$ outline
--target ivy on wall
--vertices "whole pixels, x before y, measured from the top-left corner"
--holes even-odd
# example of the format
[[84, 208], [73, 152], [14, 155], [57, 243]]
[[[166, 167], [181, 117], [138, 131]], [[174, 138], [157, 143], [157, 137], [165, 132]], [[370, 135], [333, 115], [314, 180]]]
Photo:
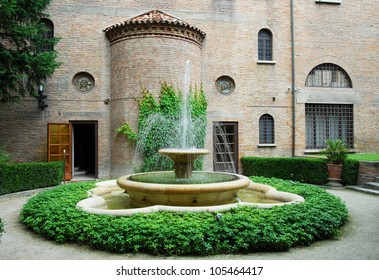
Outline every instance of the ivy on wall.
[[[142, 172], [168, 170], [173, 170], [173, 163], [167, 157], [159, 155], [158, 150], [164, 148], [175, 148], [180, 147], [180, 143], [183, 133], [183, 128], [180, 122], [180, 118], [183, 108], [183, 93], [166, 82], [161, 82], [161, 97], [158, 102], [151, 93], [146, 89], [142, 89], [143, 96], [139, 103], [139, 113], [138, 132], [134, 131], [128, 122], [124, 122], [116, 131], [126, 136], [131, 141], [136, 142], [136, 154], [135, 158], [140, 159], [139, 163], [135, 163], [135, 172]], [[207, 103], [203, 89], [191, 89], [188, 97], [190, 121], [186, 125], [187, 129], [191, 129], [188, 134], [190, 138], [189, 143], [190, 147], [199, 148], [203, 148], [205, 143], [206, 129], [206, 115]], [[202, 161], [201, 158], [194, 163], [196, 170], [202, 169]]]

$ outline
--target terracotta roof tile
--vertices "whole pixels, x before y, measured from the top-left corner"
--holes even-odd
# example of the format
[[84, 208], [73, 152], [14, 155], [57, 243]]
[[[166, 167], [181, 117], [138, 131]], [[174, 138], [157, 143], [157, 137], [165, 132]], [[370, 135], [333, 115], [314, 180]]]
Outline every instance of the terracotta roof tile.
[[160, 23], [178, 25], [193, 29], [201, 33], [205, 36], [205, 33], [203, 32], [198, 28], [184, 21], [170, 15], [159, 10], [155, 9], [134, 17], [123, 22], [113, 25], [109, 27], [104, 30], [106, 32], [113, 29], [121, 26], [137, 24], [154, 23]]

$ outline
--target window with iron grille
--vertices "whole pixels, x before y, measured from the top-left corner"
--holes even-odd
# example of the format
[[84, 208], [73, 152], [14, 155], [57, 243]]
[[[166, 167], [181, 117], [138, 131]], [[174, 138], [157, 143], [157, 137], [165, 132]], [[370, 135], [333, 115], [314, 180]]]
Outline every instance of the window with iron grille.
[[258, 36], [258, 60], [268, 61], [272, 61], [272, 34], [269, 30], [265, 29], [263, 29], [259, 31]]
[[322, 149], [326, 147], [325, 141], [328, 139], [343, 139], [348, 147], [349, 148], [353, 148], [354, 144], [353, 123], [353, 105], [345, 104], [305, 104], [306, 137], [306, 149]]
[[309, 87], [327, 87], [348, 88], [352, 88], [352, 82], [349, 76], [345, 70], [339, 66], [335, 64], [329, 63], [325, 63], [319, 65], [312, 69], [312, 71], [308, 74], [305, 85]]
[[268, 114], [265, 114], [260, 117], [259, 122], [259, 143], [262, 144], [274, 144], [274, 120], [272, 116]]

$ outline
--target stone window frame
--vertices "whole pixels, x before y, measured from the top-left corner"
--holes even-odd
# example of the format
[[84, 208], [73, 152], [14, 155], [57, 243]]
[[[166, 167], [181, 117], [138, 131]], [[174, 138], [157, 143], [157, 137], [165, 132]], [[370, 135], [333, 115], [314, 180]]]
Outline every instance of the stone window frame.
[[[257, 48], [258, 54], [258, 58], [257, 63], [260, 64], [273, 64], [277, 63], [273, 60], [273, 35], [270, 29], [266, 28], [262, 28], [258, 33], [258, 50]], [[266, 45], [269, 44], [269, 46]]]
[[[93, 76], [89, 73], [85, 71], [80, 71], [75, 74], [72, 80], [72, 83], [75, 89], [75, 91], [82, 93], [87, 93], [92, 92], [95, 86], [95, 80]], [[83, 79], [83, 82], [78, 85], [78, 83], [80, 79]], [[85, 79], [91, 82], [88, 85], [84, 79]]]
[[225, 75], [223, 75], [216, 79], [215, 85], [218, 92], [223, 95], [231, 95], [234, 91], [236, 86], [235, 83], [234, 79], [229, 76]]
[[275, 140], [275, 121], [272, 115], [271, 115], [267, 113], [262, 115], [259, 119], [259, 143], [258, 147], [276, 147]]

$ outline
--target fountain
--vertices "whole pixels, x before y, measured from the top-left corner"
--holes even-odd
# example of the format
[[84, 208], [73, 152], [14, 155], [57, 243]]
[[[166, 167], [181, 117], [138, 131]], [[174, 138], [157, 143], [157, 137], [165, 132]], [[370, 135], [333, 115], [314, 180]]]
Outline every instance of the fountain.
[[203, 149], [162, 149], [159, 152], [168, 156], [174, 161], [175, 172], [152, 172], [128, 175], [120, 177], [117, 181], [117, 184], [128, 193], [133, 204], [142, 207], [157, 205], [190, 206], [206, 206], [227, 204], [235, 200], [236, 191], [246, 187], [250, 184], [250, 180], [246, 177], [241, 175], [217, 172], [203, 172], [193, 171], [193, 162], [198, 156], [209, 153]]
[[[188, 97], [190, 76], [189, 67], [189, 61], [187, 61], [183, 88], [184, 88], [182, 112], [179, 125], [182, 129], [180, 148], [166, 148], [159, 150], [160, 154], [169, 157], [174, 163], [174, 171], [166, 171], [139, 173], [122, 176], [116, 180], [95, 183], [97, 187], [89, 191], [90, 197], [79, 202], [77, 208], [90, 213], [114, 215], [118, 216], [129, 215], [136, 213], [150, 213], [156, 211], [206, 211], [210, 212], [223, 211], [242, 205], [267, 208], [288, 203], [298, 203], [305, 200], [301, 197], [294, 194], [279, 192], [271, 186], [253, 183], [250, 179], [242, 175], [224, 172], [212, 172], [194, 171], [194, 161], [200, 156], [208, 154], [208, 150], [192, 147], [192, 133], [191, 129], [194, 125], [190, 113]], [[262, 201], [250, 200], [253, 196], [260, 196]], [[115, 207], [110, 206], [115, 200], [119, 206]]]

